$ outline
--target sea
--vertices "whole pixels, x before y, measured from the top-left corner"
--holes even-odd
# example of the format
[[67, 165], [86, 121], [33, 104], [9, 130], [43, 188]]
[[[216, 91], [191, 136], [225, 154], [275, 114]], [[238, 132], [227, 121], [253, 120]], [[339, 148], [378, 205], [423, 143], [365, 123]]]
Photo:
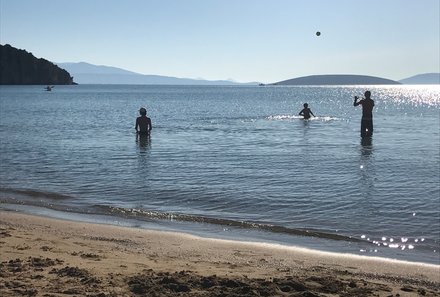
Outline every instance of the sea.
[[[205, 237], [309, 248], [319, 250], [434, 264], [440, 265], [440, 85], [308, 86], [183, 86], [161, 85], [75, 85], [71, 86], [56, 86], [49, 92], [42, 86], [0, 86], [0, 209], [77, 221], [189, 233]], [[373, 138], [360, 138], [361, 107], [353, 107], [354, 95], [361, 97], [369, 89], [375, 102]], [[137, 136], [134, 126], [141, 107], [146, 107], [154, 129], [150, 136]], [[306, 120], [298, 115], [306, 102], [316, 117]]]

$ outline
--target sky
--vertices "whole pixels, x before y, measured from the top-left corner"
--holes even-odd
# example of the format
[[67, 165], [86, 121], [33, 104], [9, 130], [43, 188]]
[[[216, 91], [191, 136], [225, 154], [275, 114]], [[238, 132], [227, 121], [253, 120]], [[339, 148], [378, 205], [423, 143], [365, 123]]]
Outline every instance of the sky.
[[44, 58], [55, 63], [70, 62], [80, 62], [117, 67], [138, 73], [213, 80], [231, 79], [240, 82], [257, 82], [270, 83], [303, 76], [319, 74], [355, 74], [377, 76], [390, 79], [399, 80], [421, 73], [440, 72], [440, 0], [209, 0], [0, 0], [0, 44], [6, 44], [32, 52], [37, 58]]

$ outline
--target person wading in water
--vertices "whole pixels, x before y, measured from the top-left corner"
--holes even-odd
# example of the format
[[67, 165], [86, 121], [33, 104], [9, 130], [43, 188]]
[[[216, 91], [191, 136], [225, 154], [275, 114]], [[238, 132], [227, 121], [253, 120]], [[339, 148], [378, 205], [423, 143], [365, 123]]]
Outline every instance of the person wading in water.
[[146, 109], [142, 107], [139, 111], [140, 115], [141, 116], [137, 117], [135, 127], [137, 133], [142, 134], [146, 134], [144, 135], [150, 134], [151, 129], [152, 131], [152, 126], [151, 119], [145, 115], [147, 115], [147, 113]]
[[353, 105], [355, 106], [362, 105], [362, 109], [361, 130], [361, 137], [371, 137], [373, 134], [373, 113], [372, 113], [374, 105], [374, 100], [371, 99], [371, 92], [369, 91], [364, 92], [365, 98], [359, 101], [356, 101], [360, 98], [356, 96], [355, 95]]

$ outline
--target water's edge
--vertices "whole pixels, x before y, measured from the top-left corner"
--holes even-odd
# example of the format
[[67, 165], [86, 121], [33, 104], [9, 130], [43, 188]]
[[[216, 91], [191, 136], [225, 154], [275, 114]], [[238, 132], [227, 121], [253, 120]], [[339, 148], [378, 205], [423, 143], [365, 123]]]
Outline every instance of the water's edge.
[[398, 255], [395, 248], [384, 249], [384, 245], [382, 242], [382, 249], [378, 249], [378, 242], [365, 238], [359, 238], [316, 230], [306, 229], [296, 229], [280, 226], [255, 222], [239, 221], [184, 214], [152, 211], [97, 205], [85, 211], [78, 208], [67, 207], [59, 204], [48, 204], [44, 206], [13, 199], [7, 199], [3, 197], [0, 201], [0, 211], [9, 211], [69, 221], [82, 222], [161, 231], [168, 231], [194, 235], [206, 238], [231, 240], [241, 242], [256, 242], [268, 244], [275, 244], [288, 247], [295, 247], [330, 253], [359, 255], [384, 259], [426, 264], [440, 265], [440, 259], [424, 258], [425, 254], [404, 254]]

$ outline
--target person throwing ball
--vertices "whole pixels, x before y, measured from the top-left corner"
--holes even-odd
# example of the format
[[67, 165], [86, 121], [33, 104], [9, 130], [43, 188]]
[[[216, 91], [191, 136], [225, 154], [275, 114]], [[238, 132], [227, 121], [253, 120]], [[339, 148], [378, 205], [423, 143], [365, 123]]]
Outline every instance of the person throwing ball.
[[371, 92], [367, 90], [364, 94], [365, 98], [359, 101], [356, 101], [360, 98], [356, 96], [355, 95], [353, 105], [355, 106], [362, 105], [362, 109], [361, 130], [361, 137], [371, 137], [373, 134], [373, 113], [372, 113], [374, 105], [374, 100], [371, 99]]

